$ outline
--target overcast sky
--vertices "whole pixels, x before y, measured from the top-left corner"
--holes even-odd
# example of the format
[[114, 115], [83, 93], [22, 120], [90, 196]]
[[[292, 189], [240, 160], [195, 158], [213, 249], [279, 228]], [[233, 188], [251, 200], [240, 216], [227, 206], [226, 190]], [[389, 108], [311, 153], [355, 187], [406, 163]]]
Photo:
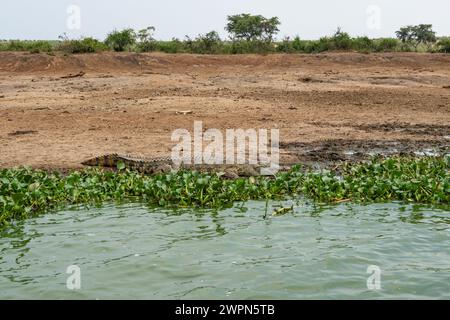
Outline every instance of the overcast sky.
[[352, 35], [366, 35], [372, 37], [394, 36], [394, 32], [401, 26], [410, 24], [431, 23], [439, 35], [450, 35], [450, 0], [261, 0], [165, 0], [161, 1], [143, 0], [2, 0], [0, 4], [0, 39], [55, 39], [65, 31], [70, 37], [93, 36], [102, 40], [110, 30], [128, 27], [137, 29], [152, 25], [156, 27], [155, 37], [159, 39], [184, 38], [185, 35], [193, 36], [213, 30], [218, 31], [222, 37], [227, 35], [224, 29], [227, 15], [242, 13], [262, 14], [267, 17], [278, 16], [282, 23], [278, 37], [299, 35], [302, 39], [314, 39], [330, 34], [339, 26]]

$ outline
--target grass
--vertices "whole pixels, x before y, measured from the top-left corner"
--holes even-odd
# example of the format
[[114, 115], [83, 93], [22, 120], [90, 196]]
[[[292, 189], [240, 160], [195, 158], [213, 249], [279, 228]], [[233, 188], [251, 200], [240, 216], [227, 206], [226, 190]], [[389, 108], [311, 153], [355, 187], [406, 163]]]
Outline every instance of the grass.
[[301, 194], [318, 202], [332, 203], [344, 201], [365, 202], [382, 202], [396, 200], [412, 202], [450, 205], [450, 177], [449, 166], [450, 158], [438, 158], [428, 157], [419, 159], [409, 158], [391, 158], [387, 159], [375, 158], [367, 163], [342, 165], [340, 173], [329, 171], [304, 171], [298, 166], [287, 172], [281, 173], [272, 179], [264, 177], [252, 177], [247, 179], [225, 180], [214, 174], [210, 175], [193, 172], [182, 172], [153, 176], [147, 176], [126, 170], [115, 172], [93, 169], [72, 172], [65, 176], [58, 173], [52, 173], [26, 168], [4, 169], [0, 171], [0, 226], [5, 226], [15, 220], [31, 217], [49, 210], [56, 210], [71, 204], [93, 204], [100, 205], [106, 201], [118, 201], [136, 197], [140, 200], [154, 206], [167, 207], [196, 207], [223, 208], [231, 205], [236, 201], [280, 199]]
[[8, 41], [0, 41], [0, 51], [27, 51], [31, 53], [52, 52], [55, 48], [59, 41], [52, 41], [38, 40], [34, 41], [28, 40], [10, 40]]

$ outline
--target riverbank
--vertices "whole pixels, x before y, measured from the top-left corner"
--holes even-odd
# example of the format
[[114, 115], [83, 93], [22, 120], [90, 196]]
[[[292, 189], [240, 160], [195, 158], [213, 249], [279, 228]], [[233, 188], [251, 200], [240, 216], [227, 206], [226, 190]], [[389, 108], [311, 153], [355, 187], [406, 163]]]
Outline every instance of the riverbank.
[[60, 170], [82, 169], [81, 161], [100, 155], [112, 153], [139, 155], [148, 157], [169, 156], [174, 143], [170, 140], [172, 132], [180, 128], [192, 131], [194, 121], [202, 121], [204, 130], [214, 128], [224, 132], [227, 128], [280, 129], [281, 162], [309, 164], [367, 160], [374, 152], [387, 155], [406, 154], [444, 154], [450, 143], [450, 55], [438, 54], [398, 53], [362, 54], [354, 53], [330, 53], [307, 55], [218, 55], [106, 53], [83, 55], [56, 55], [0, 52], [0, 169], [23, 165], [37, 169]]
[[117, 172], [105, 171], [99, 169], [75, 171], [67, 175], [23, 168], [0, 170], [0, 225], [5, 226], [15, 220], [34, 216], [49, 210], [55, 210], [73, 204], [100, 205], [106, 201], [120, 201], [131, 199], [158, 207], [203, 207], [221, 209], [229, 206], [238, 201], [280, 199], [303, 196], [320, 203], [364, 202], [362, 203], [396, 201], [450, 205], [450, 182], [449, 157], [444, 158], [428, 157], [416, 159], [395, 157], [386, 159], [375, 158], [368, 162], [357, 164], [343, 164], [334, 171], [304, 171], [298, 166], [288, 172], [280, 173], [273, 178], [253, 177], [245, 179], [227, 180], [222, 179], [217, 175], [201, 174], [194, 172], [183, 172], [152, 176], [147, 176], [125, 170]]

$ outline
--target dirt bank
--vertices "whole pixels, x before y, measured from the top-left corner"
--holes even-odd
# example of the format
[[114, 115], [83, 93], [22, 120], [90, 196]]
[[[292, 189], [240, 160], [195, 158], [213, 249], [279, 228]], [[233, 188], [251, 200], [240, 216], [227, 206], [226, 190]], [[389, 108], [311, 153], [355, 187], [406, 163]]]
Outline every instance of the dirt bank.
[[303, 162], [357, 160], [372, 152], [390, 153], [446, 152], [450, 143], [450, 55], [402, 53], [373, 54], [333, 53], [314, 55], [247, 55], [221, 56], [115, 53], [70, 56], [3, 52], [0, 57], [0, 168], [26, 164], [34, 167], [64, 169], [81, 167], [80, 162], [92, 156], [112, 152], [158, 156], [170, 154], [172, 143], [170, 139], [173, 130], [179, 128], [192, 129], [194, 120], [202, 120], [205, 128], [269, 128], [280, 128], [283, 160], [287, 162]]

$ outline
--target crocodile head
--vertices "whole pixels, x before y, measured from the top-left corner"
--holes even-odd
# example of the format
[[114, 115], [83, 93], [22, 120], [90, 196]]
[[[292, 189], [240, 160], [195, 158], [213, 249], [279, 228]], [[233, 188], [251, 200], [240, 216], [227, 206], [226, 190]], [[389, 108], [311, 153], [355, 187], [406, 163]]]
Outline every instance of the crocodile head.
[[82, 162], [83, 165], [90, 166], [110, 167], [114, 167], [117, 165], [119, 158], [118, 154], [110, 154], [108, 155], [104, 155], [87, 160]]

